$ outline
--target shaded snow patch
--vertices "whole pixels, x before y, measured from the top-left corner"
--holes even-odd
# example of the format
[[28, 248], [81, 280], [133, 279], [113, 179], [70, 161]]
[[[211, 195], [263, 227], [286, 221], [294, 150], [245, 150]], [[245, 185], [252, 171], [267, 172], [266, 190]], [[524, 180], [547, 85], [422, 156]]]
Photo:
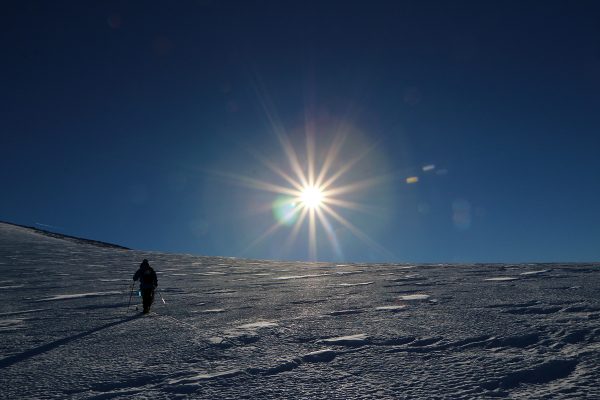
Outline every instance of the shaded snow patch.
[[22, 326], [24, 321], [23, 319], [3, 319], [5, 320], [0, 320], [0, 332], [13, 330]]
[[37, 312], [44, 311], [48, 310], [48, 308], [45, 308], [41, 309], [33, 309], [29, 310], [17, 311], [10, 312], [0, 313], [0, 316], [21, 315], [20, 314], [36, 313]]
[[494, 390], [498, 388], [507, 389], [514, 388], [522, 384], [541, 384], [568, 377], [575, 369], [577, 365], [577, 360], [571, 360], [555, 359], [540, 364], [530, 369], [518, 370], [510, 373], [505, 376], [489, 381], [481, 385], [485, 389], [490, 390]]
[[508, 281], [513, 281], [519, 279], [516, 277], [495, 277], [491, 278], [487, 278], [483, 280], [486, 281], [495, 281], [499, 282]]

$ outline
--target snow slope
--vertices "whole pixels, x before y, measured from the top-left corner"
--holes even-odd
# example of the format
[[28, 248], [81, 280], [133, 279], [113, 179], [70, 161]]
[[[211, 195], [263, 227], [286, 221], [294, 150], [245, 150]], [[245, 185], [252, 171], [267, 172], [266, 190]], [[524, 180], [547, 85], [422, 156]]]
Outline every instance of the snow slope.
[[[81, 399], [136, 398], [265, 399], [297, 398], [348, 399], [373, 398], [401, 399], [542, 398], [600, 398], [600, 265], [455, 265], [329, 264], [264, 261], [141, 252], [52, 237], [21, 227], [0, 223], [0, 398], [66, 398]], [[165, 304], [158, 298], [150, 315], [140, 316], [133, 306], [127, 310], [131, 276], [144, 257], [157, 270]]]

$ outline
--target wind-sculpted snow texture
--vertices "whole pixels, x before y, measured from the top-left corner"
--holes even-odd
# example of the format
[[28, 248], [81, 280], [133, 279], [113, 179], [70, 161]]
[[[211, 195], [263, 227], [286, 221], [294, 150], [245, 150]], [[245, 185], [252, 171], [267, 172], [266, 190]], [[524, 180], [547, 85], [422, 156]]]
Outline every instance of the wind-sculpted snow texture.
[[[299, 398], [328, 399], [463, 399], [500, 397], [526, 399], [600, 398], [600, 265], [450, 265], [336, 264], [265, 261], [128, 251], [42, 235], [25, 228], [0, 223], [0, 398], [42, 398], [102, 399], [113, 398], [286, 399]], [[129, 311], [127, 307], [132, 273], [145, 257], [158, 272], [163, 304], [158, 295], [151, 314], [144, 316], [134, 310], [141, 298], [134, 297]]]

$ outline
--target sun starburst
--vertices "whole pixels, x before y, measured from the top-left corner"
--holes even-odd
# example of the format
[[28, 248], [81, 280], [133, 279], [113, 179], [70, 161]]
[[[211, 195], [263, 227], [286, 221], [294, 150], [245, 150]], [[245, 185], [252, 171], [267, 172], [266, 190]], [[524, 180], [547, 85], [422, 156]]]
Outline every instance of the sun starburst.
[[343, 197], [363, 191], [384, 181], [385, 177], [376, 177], [352, 181], [349, 177], [351, 169], [372, 151], [373, 147], [364, 148], [360, 154], [350, 157], [344, 162], [340, 162], [340, 153], [345, 140], [344, 134], [337, 135], [321, 158], [316, 156], [315, 145], [312, 137], [307, 136], [307, 154], [301, 157], [291, 143], [287, 135], [280, 132], [277, 136], [286, 158], [289, 170], [258, 154], [253, 154], [262, 164], [281, 178], [284, 185], [238, 175], [228, 175], [239, 183], [250, 188], [277, 194], [271, 205], [276, 222], [259, 236], [248, 246], [247, 251], [288, 225], [291, 229], [285, 247], [289, 248], [296, 241], [301, 228], [305, 226], [308, 232], [308, 255], [311, 260], [317, 260], [317, 241], [319, 232], [324, 233], [335, 253], [341, 257], [341, 246], [337, 237], [335, 226], [341, 227], [379, 252], [388, 255], [387, 251], [341, 214], [341, 209], [359, 212], [373, 211], [367, 206]]
[[[246, 247], [246, 252], [284, 228], [290, 228], [289, 234], [282, 250], [286, 251], [295, 243], [303, 226], [308, 230], [308, 255], [311, 260], [317, 260], [317, 235], [325, 234], [337, 258], [343, 259], [342, 248], [337, 231], [348, 232], [363, 242], [378, 253], [389, 257], [393, 255], [347, 219], [342, 210], [349, 212], [360, 212], [378, 216], [385, 214], [385, 210], [356, 202], [356, 195], [393, 178], [393, 173], [364, 178], [364, 170], [375, 170], [373, 161], [381, 158], [373, 154], [376, 145], [370, 145], [364, 140], [365, 136], [356, 131], [347, 120], [330, 121], [336, 123], [318, 127], [312, 112], [313, 108], [309, 105], [306, 110], [304, 131], [305, 135], [305, 152], [299, 152], [293, 145], [287, 132], [277, 114], [275, 105], [272, 101], [261, 79], [258, 75], [255, 84], [256, 93], [272, 132], [277, 139], [285, 157], [285, 163], [280, 164], [253, 151], [253, 155], [266, 167], [280, 178], [280, 184], [268, 181], [235, 174], [222, 174], [249, 188], [276, 194], [269, 207], [276, 221]], [[332, 137], [328, 145], [316, 144], [317, 135], [321, 141], [325, 137]], [[361, 173], [351, 173], [362, 162]], [[330, 136], [322, 132], [336, 132]], [[300, 136], [295, 132], [295, 138]]]

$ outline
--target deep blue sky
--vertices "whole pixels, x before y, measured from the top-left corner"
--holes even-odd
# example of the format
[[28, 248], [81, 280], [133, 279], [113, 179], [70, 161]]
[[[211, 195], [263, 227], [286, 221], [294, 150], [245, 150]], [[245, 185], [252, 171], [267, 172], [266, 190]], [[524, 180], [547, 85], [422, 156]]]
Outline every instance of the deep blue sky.
[[[318, 154], [325, 153], [335, 132], [348, 133], [348, 139], [333, 168], [338, 169], [368, 146], [375, 147], [336, 184], [340, 185], [372, 177], [380, 178], [378, 185], [339, 198], [356, 201], [376, 210], [369, 214], [336, 207], [340, 214], [386, 251], [364, 242], [333, 218], [330, 222], [339, 244], [335, 252], [319, 226], [317, 253], [320, 260], [423, 262], [471, 262], [600, 261], [600, 6], [594, 1], [402, 1], [288, 1], [74, 2], [19, 1], [3, 9], [0, 186], [0, 219], [148, 250], [259, 258], [308, 259], [307, 228], [303, 226], [296, 241], [286, 250], [283, 246], [292, 228], [286, 226], [251, 248], [247, 247], [276, 221], [269, 207], [276, 195], [242, 186], [230, 176], [237, 175], [279, 184], [286, 183], [256, 158], [257, 154], [290, 171], [275, 132], [285, 132], [304, 161], [306, 131], [314, 132]], [[410, 176], [420, 177], [417, 183], [407, 184]]]

